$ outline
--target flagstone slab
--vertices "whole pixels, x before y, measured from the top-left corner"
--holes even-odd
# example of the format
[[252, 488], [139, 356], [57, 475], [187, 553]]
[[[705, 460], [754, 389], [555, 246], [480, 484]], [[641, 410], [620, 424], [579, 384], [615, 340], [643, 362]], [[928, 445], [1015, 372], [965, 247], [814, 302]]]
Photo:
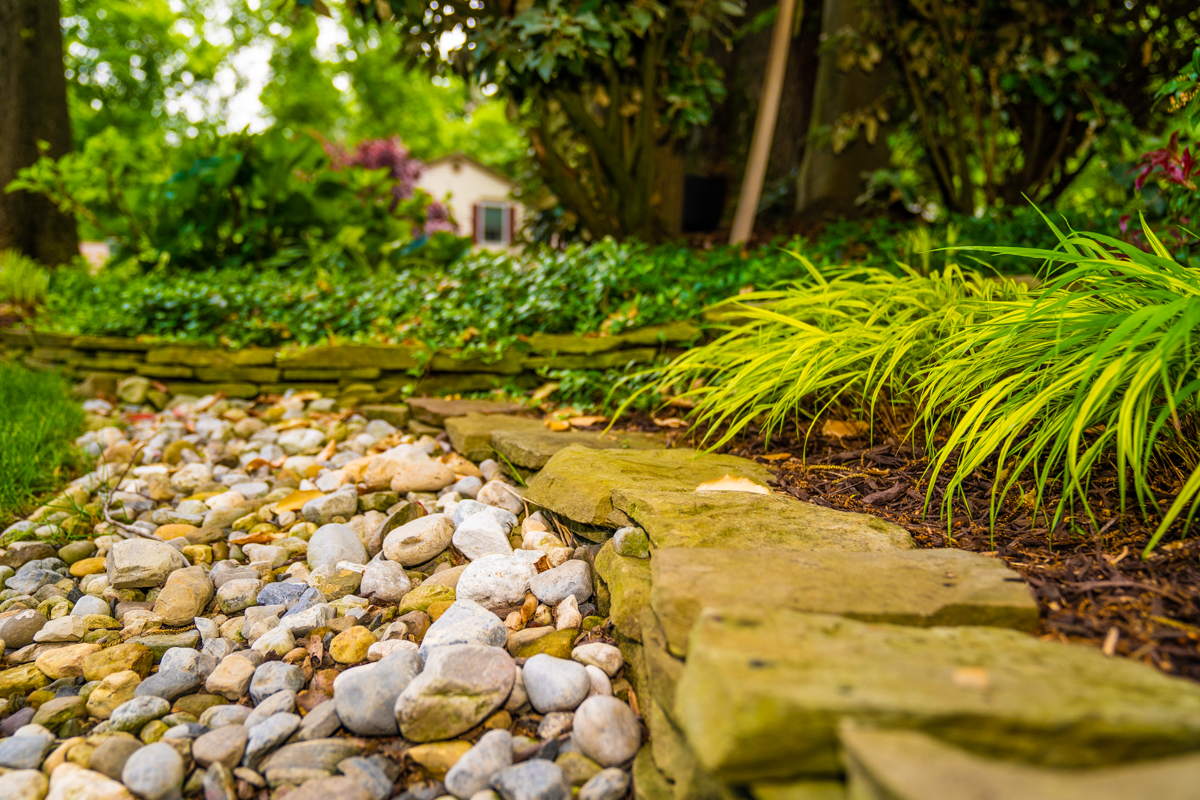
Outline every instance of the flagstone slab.
[[496, 454], [492, 445], [492, 433], [499, 430], [513, 430], [537, 432], [545, 430], [545, 426], [539, 420], [502, 414], [486, 414], [473, 413], [462, 416], [448, 417], [442, 422], [455, 452], [472, 461], [478, 462], [487, 459], [495, 458]]
[[911, 536], [903, 527], [873, 516], [830, 509], [780, 494], [765, 495], [743, 492], [715, 491], [664, 491], [632, 481], [614, 488], [611, 497], [612, 507], [646, 531], [653, 548], [731, 548], [755, 550], [769, 548], [803, 551], [830, 550], [859, 551], [891, 551], [916, 548]]
[[804, 780], [789, 782], [767, 782], [749, 785], [750, 796], [755, 800], [878, 800], [872, 797], [850, 797], [844, 783], [838, 780]]
[[659, 705], [652, 699], [647, 702], [643, 717], [650, 734], [649, 743], [653, 760], [656, 767], [671, 784], [674, 798], [678, 800], [732, 800], [738, 796], [727, 786], [718, 782], [703, 770], [688, 749], [681, 733], [667, 717]]
[[414, 397], [406, 401], [414, 419], [433, 425], [442, 426], [447, 418], [471, 415], [511, 415], [522, 410], [523, 406], [519, 404], [480, 400], [454, 400], [431, 397]]
[[540, 431], [530, 430], [497, 430], [492, 433], [491, 440], [492, 447], [514, 465], [528, 469], [543, 469], [554, 455], [565, 448], [573, 445], [593, 450], [661, 450], [666, 446], [662, 436], [640, 432], [552, 431], [544, 427]]
[[608, 605], [607, 613], [617, 630], [626, 637], [641, 641], [640, 615], [643, 609], [648, 607], [651, 588], [651, 569], [649, 560], [626, 557], [616, 554], [611, 541], [604, 544], [595, 558], [594, 572], [603, 583], [598, 594], [605, 593]]
[[703, 611], [693, 630], [686, 664], [676, 690], [674, 714], [700, 764], [719, 780], [731, 782], [833, 776], [841, 772], [836, 728], [842, 717], [873, 726], [920, 730], [973, 752], [1050, 767], [1088, 767], [1169, 756], [1200, 749], [1200, 686], [1128, 660], [1107, 657], [1094, 648], [1042, 641], [1016, 631], [982, 627], [913, 628], [782, 610], [769, 610], [756, 615]]
[[773, 476], [767, 468], [747, 459], [731, 456], [710, 454], [688, 449], [652, 450], [611, 449], [597, 450], [581, 446], [569, 446], [557, 452], [531, 481], [527, 498], [532, 502], [577, 522], [594, 526], [620, 527], [631, 522], [623, 512], [614, 513], [613, 494], [619, 490], [637, 487], [645, 491], [690, 493], [701, 483], [717, 480], [727, 475], [746, 478], [762, 485], [768, 484]]
[[651, 561], [651, 604], [665, 633], [669, 649], [673, 655], [685, 656], [691, 627], [703, 608], [752, 610], [773, 608], [841, 615], [860, 620], [926, 627], [942, 625], [980, 625], [1030, 630], [1039, 623], [1039, 607], [1022, 578], [997, 559], [956, 549], [900, 550], [876, 552], [749, 550], [670, 548], [656, 550]]
[[1156, 800], [1192, 800], [1200, 795], [1200, 753], [1131, 764], [1083, 770], [1050, 769], [988, 758], [957, 748], [917, 731], [863, 730], [851, 724], [843, 726], [840, 732], [852, 798], [900, 800], [1030, 800], [1037, 797], [1058, 800], [1128, 800], [1132, 798], [1152, 798]]
[[675, 702], [678, 684], [684, 672], [685, 662], [671, 655], [667, 648], [667, 640], [659, 621], [652, 609], [646, 607], [641, 614], [641, 628], [643, 636], [642, 665], [645, 682], [644, 693], [657, 702], [664, 712], [677, 727], [680, 723], [680, 719], [675, 710]]

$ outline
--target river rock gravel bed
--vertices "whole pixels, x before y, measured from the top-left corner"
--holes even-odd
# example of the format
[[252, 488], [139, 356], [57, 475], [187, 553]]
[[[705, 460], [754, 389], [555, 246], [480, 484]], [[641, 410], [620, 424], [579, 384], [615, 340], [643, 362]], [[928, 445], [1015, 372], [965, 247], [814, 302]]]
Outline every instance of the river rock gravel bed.
[[600, 546], [577, 538], [526, 502], [523, 491], [494, 460], [472, 461], [452, 451], [446, 435], [417, 435], [310, 394], [290, 394], [269, 403], [179, 396], [164, 410], [87, 401], [91, 430], [76, 442], [98, 465], [35, 513], [5, 530], [0, 556], [0, 796], [9, 800], [125, 800], [313, 798], [508, 800], [618, 800], [630, 793], [630, 769], [644, 737], [637, 706], [610, 620], [598, 611], [591, 569]]

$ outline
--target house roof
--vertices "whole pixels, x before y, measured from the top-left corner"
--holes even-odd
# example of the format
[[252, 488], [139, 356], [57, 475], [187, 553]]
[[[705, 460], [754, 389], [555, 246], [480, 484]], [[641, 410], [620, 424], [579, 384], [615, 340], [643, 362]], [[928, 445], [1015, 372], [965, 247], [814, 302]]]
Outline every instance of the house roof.
[[476, 168], [509, 185], [515, 187], [516, 183], [511, 178], [496, 170], [481, 163], [467, 155], [460, 152], [456, 152], [425, 162], [426, 167], [436, 166], [447, 162], [462, 161], [469, 163]]

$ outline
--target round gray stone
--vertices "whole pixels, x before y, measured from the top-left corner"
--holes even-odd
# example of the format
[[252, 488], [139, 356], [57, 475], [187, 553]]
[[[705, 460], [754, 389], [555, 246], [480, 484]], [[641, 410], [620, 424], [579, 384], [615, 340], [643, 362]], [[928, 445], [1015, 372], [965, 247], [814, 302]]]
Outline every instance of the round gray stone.
[[147, 677], [135, 689], [135, 697], [145, 697], [150, 696], [159, 697], [167, 701], [172, 702], [182, 696], [196, 691], [201, 685], [203, 681], [196, 672], [190, 672], [180, 669], [168, 669]]
[[552, 762], [540, 759], [532, 759], [504, 769], [493, 776], [491, 786], [506, 800], [568, 800], [571, 796], [570, 785], [561, 768]]
[[262, 760], [286, 741], [300, 727], [301, 719], [298, 715], [289, 713], [278, 713], [250, 729], [242, 764], [252, 769], [257, 769]]
[[108, 616], [112, 616], [112, 610], [108, 602], [101, 598], [90, 595], [85, 595], [78, 600], [74, 605], [70, 614], [77, 616], [99, 615]]
[[573, 740], [585, 755], [605, 767], [616, 767], [632, 760], [641, 745], [642, 731], [637, 716], [628, 705], [613, 696], [597, 695], [584, 700], [576, 710], [573, 729]]
[[608, 768], [595, 775], [582, 786], [577, 796], [577, 800], [623, 800], [626, 796], [630, 783], [630, 776], [624, 770], [613, 768]]
[[134, 698], [118, 706], [112, 713], [109, 719], [110, 726], [113, 730], [122, 731], [137, 731], [148, 722], [162, 717], [169, 713], [171, 705], [166, 699], [158, 696], [135, 696]]
[[576, 662], [558, 658], [545, 654], [538, 654], [528, 659], [522, 669], [525, 690], [534, 709], [543, 714], [555, 711], [571, 711], [587, 698], [590, 691], [591, 683], [584, 666]]
[[249, 688], [251, 699], [257, 705], [268, 697], [279, 692], [285, 691], [300, 692], [304, 687], [305, 683], [303, 670], [300, 666], [277, 661], [260, 664], [256, 669]]
[[182, 758], [173, 746], [160, 742], [142, 747], [129, 757], [122, 770], [122, 782], [136, 795], [143, 800], [178, 800], [181, 796], [184, 774], [184, 766]]
[[399, 731], [395, 710], [396, 700], [413, 679], [421, 672], [424, 661], [418, 653], [407, 650], [394, 653], [374, 664], [349, 669], [340, 674], [334, 682], [334, 705], [341, 724], [354, 733], [367, 736], [397, 736]]
[[573, 595], [578, 603], [583, 603], [591, 597], [593, 590], [591, 572], [587, 562], [571, 559], [559, 566], [536, 575], [530, 580], [530, 590], [540, 602], [552, 607], [556, 606], [568, 597]]
[[503, 647], [507, 640], [507, 631], [503, 623], [496, 615], [474, 601], [467, 599], [455, 600], [429, 628], [422, 639], [419, 650], [421, 657], [427, 659], [434, 648], [448, 645], [467, 644]]
[[48, 621], [44, 615], [33, 609], [20, 611], [13, 615], [0, 620], [0, 637], [5, 643], [8, 648], [19, 649], [33, 643], [33, 638]]
[[[335, 567], [338, 562], [345, 561], [355, 564], [365, 564], [368, 560], [367, 551], [357, 533], [346, 524], [325, 524], [312, 534], [307, 547], [307, 562], [310, 570], [325, 566]], [[329, 500], [346, 496], [353, 505], [348, 513], [340, 514], [348, 519], [357, 510], [357, 496], [349, 493], [343, 492], [321, 499]], [[315, 500], [309, 503], [320, 502]]]
[[192, 746], [192, 756], [200, 766], [207, 767], [214, 763], [221, 763], [231, 770], [239, 764], [246, 748], [249, 731], [242, 725], [227, 725], [212, 730], [196, 739]]
[[446, 775], [444, 783], [447, 791], [461, 800], [468, 800], [472, 795], [487, 789], [493, 776], [500, 771], [511, 766], [513, 757], [512, 736], [507, 730], [494, 730], [486, 732], [473, 747], [455, 763]]

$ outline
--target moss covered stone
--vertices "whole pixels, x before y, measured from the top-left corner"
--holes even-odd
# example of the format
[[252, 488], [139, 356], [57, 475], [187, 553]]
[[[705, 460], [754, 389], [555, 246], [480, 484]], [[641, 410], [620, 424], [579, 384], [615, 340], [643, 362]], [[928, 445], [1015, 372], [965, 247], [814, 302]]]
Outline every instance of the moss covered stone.
[[595, 560], [595, 574], [603, 583], [609, 606], [608, 613], [618, 631], [629, 638], [641, 641], [640, 613], [649, 604], [651, 585], [651, 569], [649, 560], [630, 558], [617, 555], [610, 541], [602, 547]]
[[499, 430], [510, 430], [536, 432], [547, 430], [541, 421], [537, 420], [501, 414], [481, 413], [469, 413], [463, 416], [443, 418], [444, 426], [455, 452], [472, 461], [478, 462], [496, 456], [492, 445], [492, 433]]
[[765, 486], [772, 478], [771, 473], [764, 467], [752, 461], [732, 456], [706, 454], [687, 449], [663, 450], [596, 449], [575, 445], [559, 450], [530, 483], [528, 496], [531, 501], [580, 523], [615, 528], [630, 524], [630, 518], [622, 512], [614, 512], [613, 493], [628, 487], [639, 487], [640, 491], [690, 493], [702, 483], [719, 479], [727, 475], [746, 478]]
[[1041, 768], [1001, 761], [964, 751], [917, 731], [865, 730], [848, 723], [839, 730], [853, 797], [952, 798], [959, 800], [1027, 800], [1031, 798], [1053, 798], [1057, 800], [1125, 800], [1136, 797], [1160, 800], [1183, 800], [1195, 796], [1200, 767], [1200, 755], [1193, 754], [1172, 758], [1081, 771]]
[[551, 431], [543, 426], [540, 430], [521, 431], [507, 430], [495, 430], [491, 437], [492, 447], [511, 464], [528, 469], [542, 469], [555, 454], [567, 447], [574, 445], [592, 450], [658, 450], [665, 446], [662, 438], [656, 435], [632, 432]]
[[646, 531], [653, 548], [720, 548], [754, 550], [765, 548], [799, 551], [832, 550], [859, 551], [890, 551], [915, 548], [911, 537], [902, 527], [873, 516], [829, 509], [779, 494], [766, 495], [742, 492], [699, 492], [665, 491], [632, 482], [613, 491], [610, 502], [618, 513], [634, 521]]
[[997, 559], [955, 549], [866, 552], [821, 551], [808, 553], [773, 550], [727, 550], [692, 548], [658, 549], [652, 561], [651, 605], [665, 632], [671, 653], [686, 656], [688, 635], [702, 608], [731, 609], [774, 608], [842, 615], [861, 620], [921, 626], [948, 625], [985, 625], [1030, 630], [1039, 623], [1039, 609], [1030, 591], [1018, 575]]
[[453, 602], [455, 598], [455, 588], [442, 585], [427, 585], [423, 584], [408, 592], [401, 600], [397, 609], [398, 616], [415, 611], [427, 612], [431, 605], [438, 602]]
[[575, 640], [578, 636], [579, 630], [571, 628], [571, 629], [558, 630], [547, 634], [521, 647], [516, 656], [522, 658], [529, 658], [539, 654], [546, 654], [562, 659], [570, 659]]
[[993, 757], [1055, 767], [1090, 767], [1172, 755], [1200, 749], [1200, 686], [1124, 659], [1110, 659], [1094, 648], [1042, 641], [1016, 631], [987, 627], [921, 628], [859, 622], [840, 617], [784, 611], [747, 614], [704, 611], [692, 631], [687, 662], [675, 693], [675, 715], [701, 765], [719, 779], [732, 782], [834, 776], [842, 772], [836, 728], [841, 720], [924, 731], [958, 746]]
[[51, 682], [33, 663], [26, 663], [0, 672], [0, 697], [11, 697], [15, 695], [26, 696]]

